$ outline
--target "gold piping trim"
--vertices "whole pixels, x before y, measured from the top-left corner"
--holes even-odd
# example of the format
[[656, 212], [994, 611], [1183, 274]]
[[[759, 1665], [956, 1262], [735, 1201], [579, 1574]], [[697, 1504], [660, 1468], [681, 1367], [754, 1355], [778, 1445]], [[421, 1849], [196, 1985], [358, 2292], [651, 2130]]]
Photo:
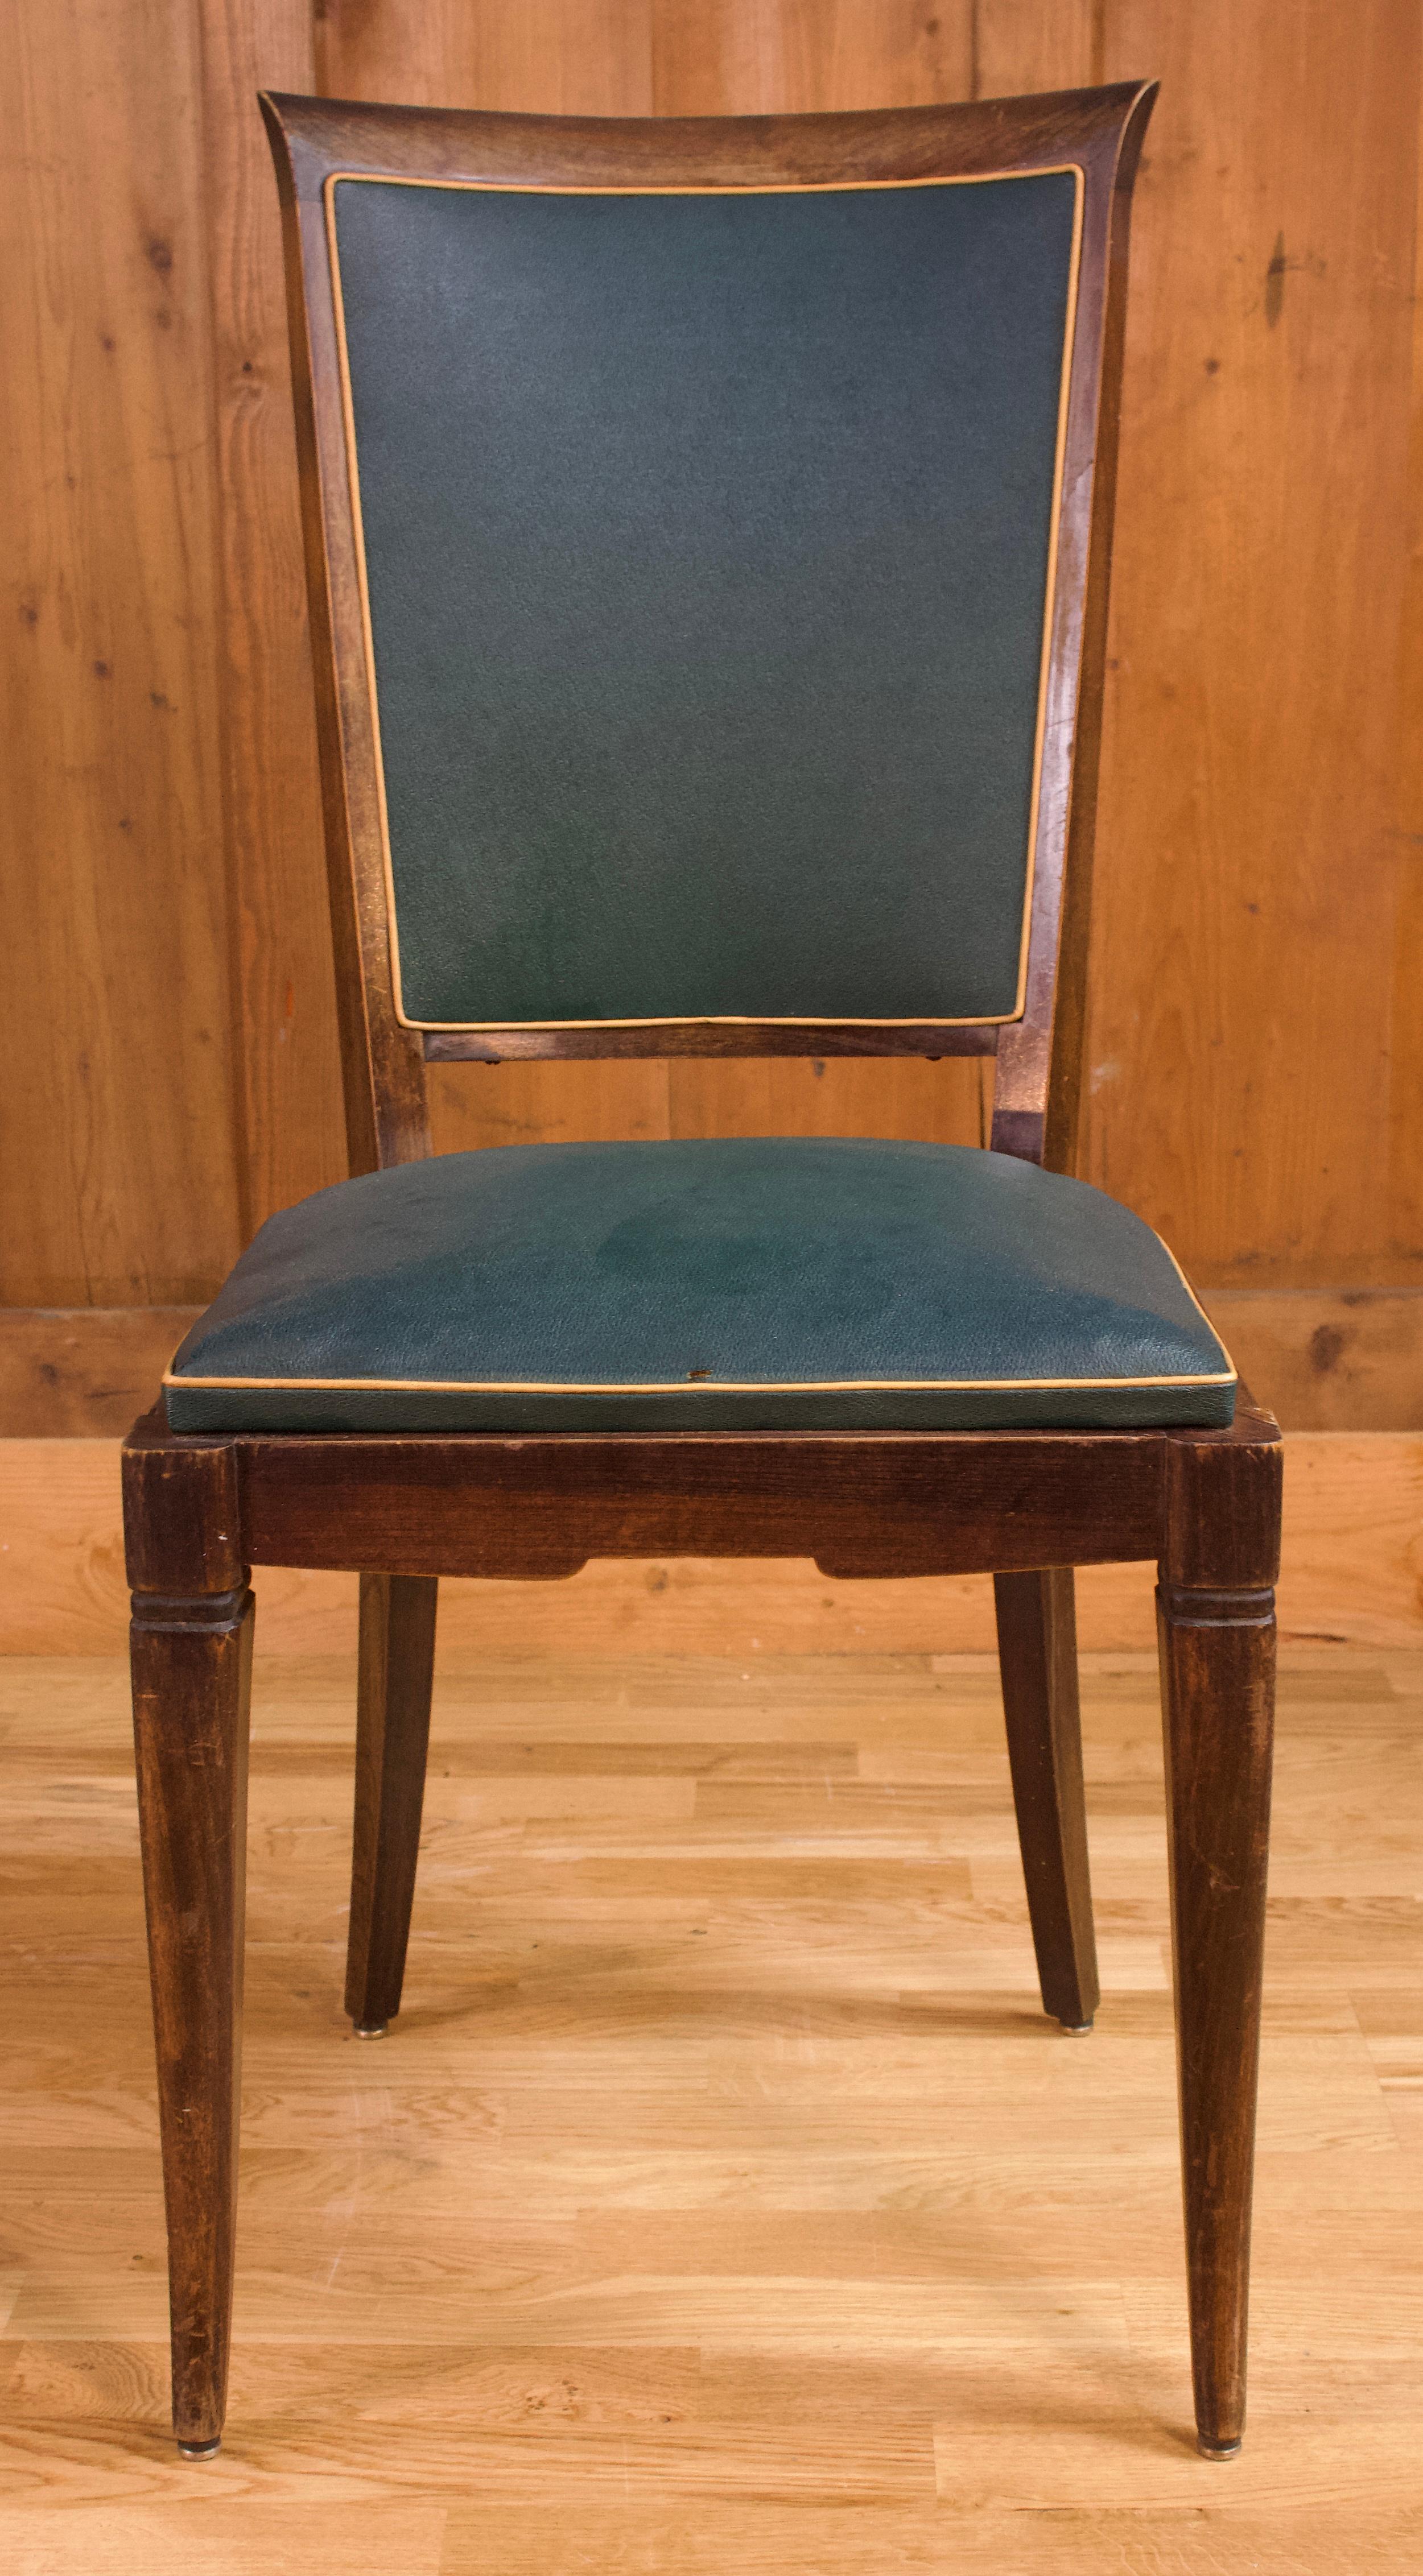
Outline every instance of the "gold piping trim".
[[[393, 997], [397, 1022], [407, 1029], [432, 1032], [643, 1028], [768, 1027], [947, 1028], [1005, 1026], [1021, 1020], [1024, 1011], [1040, 816], [1040, 788], [1056, 591], [1062, 489], [1077, 310], [1085, 183], [1082, 165], [1068, 162], [1026, 168], [900, 180], [707, 187], [587, 187], [421, 178], [375, 172], [329, 172], [322, 188], [342, 403], [344, 441], [360, 600], [368, 702], [373, 740]], [[1060, 387], [1018, 977], [1014, 1007], [1009, 1013], [949, 1018], [862, 1019], [813, 1015], [671, 1015], [629, 1019], [429, 1022], [413, 1020], [405, 1012], [355, 429], [335, 213], [335, 188], [342, 183], [438, 188], [462, 192], [618, 196], [821, 194], [976, 184], [1070, 174], [1074, 181], [1074, 212]]]
[[165, 1371], [162, 1386], [179, 1388], [286, 1391], [408, 1391], [570, 1395], [628, 1395], [764, 1393], [1071, 1391], [1075, 1389], [1153, 1391], [1159, 1388], [1224, 1386], [1238, 1383], [1234, 1369], [1225, 1374], [1143, 1377], [1016, 1379], [999, 1380], [735, 1381], [688, 1379], [666, 1382], [478, 1381], [389, 1380], [375, 1377], [323, 1378], [202, 1377]]
[[1208, 1331], [1216, 1341], [1226, 1361], [1230, 1379], [1201, 1382], [1224, 1382], [1239, 1383], [1239, 1374], [1222, 1338], [1205, 1309], [1184, 1270], [1171, 1248], [1153, 1228], [1155, 1239], [1171, 1263], [1184, 1290]]

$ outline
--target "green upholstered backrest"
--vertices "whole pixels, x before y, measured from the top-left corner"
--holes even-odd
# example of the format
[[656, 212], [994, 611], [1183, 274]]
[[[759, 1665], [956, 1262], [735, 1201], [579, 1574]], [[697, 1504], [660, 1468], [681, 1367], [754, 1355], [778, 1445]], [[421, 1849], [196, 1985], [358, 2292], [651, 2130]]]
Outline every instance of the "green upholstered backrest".
[[1061, 169], [987, 179], [804, 189], [585, 191], [337, 178], [328, 194], [374, 666], [400, 1016], [421, 1027], [663, 1019], [1000, 1020], [1020, 1011], [1059, 464], [1075, 287], [1079, 176]]

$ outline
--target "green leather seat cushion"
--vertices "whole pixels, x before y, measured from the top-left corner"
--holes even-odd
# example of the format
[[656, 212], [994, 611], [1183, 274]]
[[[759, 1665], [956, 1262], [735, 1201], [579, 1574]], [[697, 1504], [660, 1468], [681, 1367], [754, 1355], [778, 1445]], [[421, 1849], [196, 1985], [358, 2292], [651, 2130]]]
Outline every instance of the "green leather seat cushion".
[[529, 1146], [465, 1153], [354, 1178], [271, 1218], [179, 1350], [165, 1385], [169, 1420], [176, 1430], [426, 1430], [1076, 1427], [1229, 1423], [1235, 1390], [1230, 1362], [1163, 1243], [1137, 1216], [1090, 1186], [998, 1154], [921, 1142], [769, 1138]]

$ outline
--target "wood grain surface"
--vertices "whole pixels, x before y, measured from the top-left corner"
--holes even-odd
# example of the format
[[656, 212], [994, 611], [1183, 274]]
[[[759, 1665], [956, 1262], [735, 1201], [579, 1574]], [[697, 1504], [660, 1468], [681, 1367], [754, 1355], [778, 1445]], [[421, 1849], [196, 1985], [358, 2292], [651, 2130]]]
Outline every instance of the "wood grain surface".
[[1132, 0], [1106, 10], [1105, 76], [1147, 54], [1163, 85], [1137, 204], [1120, 495], [1113, 688], [1109, 687], [1089, 1065], [1093, 1101], [1081, 1168], [1150, 1217], [1210, 1284], [1377, 1284], [1418, 1278], [1416, 1203], [1390, 1200], [1379, 1143], [1396, 1100], [1389, 1041], [1418, 849], [1399, 831], [1397, 705], [1413, 495], [1408, 482], [1420, 19], [1410, 0], [1299, 12], [1281, 49], [1277, 14], [1232, 0]]
[[995, 1674], [985, 1661], [861, 1655], [737, 1661], [493, 1656], [437, 1684], [425, 1848], [401, 2022], [375, 2046], [346, 2038], [341, 1989], [352, 1787], [354, 1657], [257, 1665], [251, 1786], [246, 2091], [231, 2419], [221, 2460], [185, 2468], [167, 2440], [162, 2225], [125, 1672], [96, 1658], [2, 1667], [6, 1870], [25, 1917], [25, 1970], [7, 1989], [5, 2324], [0, 2329], [0, 2551], [17, 2576], [169, 2573], [445, 2576], [882, 2576], [885, 2569], [1096, 2576], [1102, 2568], [1293, 2576], [1414, 2569], [1420, 2494], [1423, 1957], [1413, 1836], [1423, 1658], [1320, 1651], [1283, 1657], [1265, 1989], [1250, 2441], [1230, 2468], [1194, 2456], [1184, 2324], [1160, 1718], [1151, 1656], [1088, 1658], [1082, 1712], [1104, 2002], [1089, 2041], [1058, 2035], [1040, 2016]]
[[[1161, 1226], [1202, 1286], [1347, 1292], [1423, 1281], [1423, 1063], [1416, 998], [1423, 584], [1417, 535], [1423, 376], [1412, 295], [1419, 198], [1419, 20], [1412, 0], [1280, 13], [1254, 0], [540, 0], [191, 0], [86, 8], [12, 12], [1, 41], [15, 104], [3, 287], [12, 304], [4, 400], [18, 535], [12, 613], [0, 629], [2, 756], [19, 972], [1, 1040], [11, 1124], [0, 1203], [3, 1295], [18, 1305], [136, 1304], [203, 1298], [265, 1209], [337, 1175], [342, 1152], [273, 206], [252, 95], [260, 80], [340, 95], [603, 114], [754, 111], [919, 103], [1145, 75], [1164, 82], [1137, 194], [1090, 994], [1087, 1170]], [[824, 1063], [432, 1067], [436, 1142], [786, 1129], [979, 1137], [988, 1067]]]
[[292, 473], [292, 402], [287, 361], [280, 228], [264, 138], [251, 106], [260, 87], [315, 85], [314, 30], [310, 0], [194, 0], [202, 35], [203, 86], [199, 105], [206, 144], [207, 252], [220, 501], [218, 579], [222, 616], [220, 674], [229, 907], [229, 956], [237, 1074], [236, 1133], [244, 1240], [274, 1210], [345, 1175], [330, 931], [320, 866], [321, 815], [299, 515]]
[[148, 1305], [50, 1310], [0, 1306], [0, 1438], [121, 1438], [141, 1412], [149, 1410], [173, 1353], [203, 1309], [193, 1306]]
[[[995, 1638], [992, 1587], [987, 1576], [831, 1581], [805, 1562], [669, 1559], [594, 1562], [566, 1582], [445, 1581], [440, 1592], [441, 1661], [545, 1647], [597, 1655], [626, 1651], [735, 1653], [989, 1650]], [[1279, 1594], [1282, 1632], [1289, 1643], [1344, 1641], [1406, 1647], [1423, 1639], [1423, 1439], [1389, 1434], [1292, 1435], [1286, 1442], [1285, 1554]], [[121, 1647], [127, 1621], [116, 1440], [0, 1441], [0, 1653], [114, 1653]], [[355, 1651], [356, 1577], [265, 1566], [259, 1570], [257, 1652]], [[1151, 1567], [1086, 1566], [1076, 1579], [1080, 1634], [1090, 1648], [1145, 1648], [1153, 1634]]]
[[7, 9], [0, 26], [0, 81], [10, 102], [0, 203], [0, 435], [10, 534], [0, 635], [0, 848], [4, 848], [5, 1001], [0, 1020], [5, 1149], [0, 1161], [0, 1296], [12, 1303], [177, 1303], [204, 1296], [240, 1248], [218, 712], [217, 514], [196, 23], [183, 0], [84, 7]]

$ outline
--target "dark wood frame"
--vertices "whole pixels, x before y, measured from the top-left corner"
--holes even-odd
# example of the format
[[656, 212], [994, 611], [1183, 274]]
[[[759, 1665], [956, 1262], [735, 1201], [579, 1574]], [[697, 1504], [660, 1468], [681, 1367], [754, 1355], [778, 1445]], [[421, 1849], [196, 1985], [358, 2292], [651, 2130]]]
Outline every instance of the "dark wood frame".
[[[1131, 184], [1154, 91], [1131, 86], [961, 107], [733, 121], [589, 121], [264, 100], [282, 194], [349, 1145], [356, 1172], [426, 1155], [425, 1062], [515, 1055], [995, 1053], [993, 1148], [1067, 1170], [1074, 1152]], [[397, 1019], [323, 189], [337, 171], [538, 185], [820, 185], [1062, 166], [1083, 172], [1082, 236], [1025, 1004], [1020, 1020], [996, 1027], [674, 1026], [421, 1033]], [[1268, 1807], [1281, 1459], [1277, 1428], [1243, 1393], [1231, 1431], [174, 1436], [157, 1412], [138, 1425], [124, 1451], [135, 1712], [171, 2266], [175, 2432], [190, 2455], [217, 2448], [224, 2412], [234, 2239], [251, 1564], [354, 1568], [362, 1574], [355, 1847], [347, 2006], [363, 2036], [380, 2033], [398, 2010], [419, 1836], [439, 1576], [561, 1579], [595, 1556], [807, 1556], [836, 1578], [993, 1571], [1013, 1786], [1045, 2009], [1074, 2031], [1089, 2028], [1096, 2006], [1070, 1569], [1099, 1561], [1158, 1559], [1189, 2285], [1198, 2439], [1210, 2457], [1240, 2446]]]
[[[591, 120], [376, 107], [264, 96], [281, 194], [349, 1149], [353, 1172], [424, 1157], [430, 1150], [424, 1071], [427, 1061], [739, 1054], [997, 1056], [993, 1147], [1068, 1169], [1076, 1124], [1132, 182], [1156, 89], [1148, 84], [974, 105], [776, 118]], [[1033, 171], [1070, 165], [1082, 171], [1081, 242], [1060, 503], [1024, 1011], [1009, 1024], [695, 1023], [423, 1031], [403, 1025], [394, 1008], [377, 760], [366, 655], [359, 543], [349, 479], [338, 326], [326, 212], [326, 183], [341, 174], [534, 187], [815, 187]]]

